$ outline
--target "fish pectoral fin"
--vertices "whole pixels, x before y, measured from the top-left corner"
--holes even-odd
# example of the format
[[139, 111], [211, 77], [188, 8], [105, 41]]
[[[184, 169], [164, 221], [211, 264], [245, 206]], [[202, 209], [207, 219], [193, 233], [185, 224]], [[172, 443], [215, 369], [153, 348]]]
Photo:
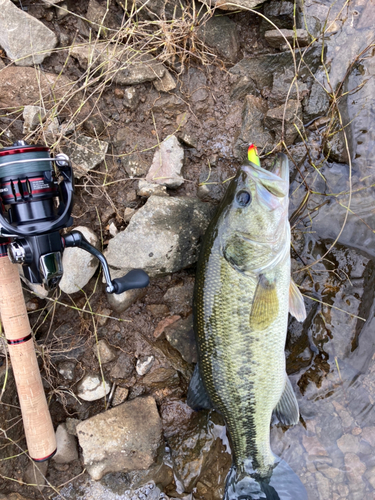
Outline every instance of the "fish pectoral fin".
[[291, 278], [289, 290], [289, 310], [290, 314], [294, 316], [297, 320], [301, 322], [306, 319], [306, 311], [303, 297], [297, 286]]
[[290, 381], [287, 375], [285, 374], [286, 381], [284, 390], [280, 399], [274, 410], [274, 412], [280, 422], [285, 425], [296, 425], [299, 420], [299, 409], [297, 400], [293, 389]]
[[250, 328], [253, 330], [264, 330], [269, 327], [276, 318], [279, 311], [279, 303], [276, 288], [276, 282], [270, 282], [264, 275], [260, 275], [256, 289], [250, 315]]
[[193, 375], [190, 381], [187, 396], [187, 403], [192, 409], [196, 411], [204, 409], [212, 409], [213, 407], [212, 403], [206, 390], [204, 386], [203, 381], [201, 377], [198, 362], [195, 367]]

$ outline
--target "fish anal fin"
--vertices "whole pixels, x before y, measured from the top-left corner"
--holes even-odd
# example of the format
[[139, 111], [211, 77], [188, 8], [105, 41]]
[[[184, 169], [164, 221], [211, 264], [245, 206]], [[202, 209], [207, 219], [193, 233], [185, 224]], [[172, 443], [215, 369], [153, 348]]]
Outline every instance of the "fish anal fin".
[[289, 310], [290, 314], [294, 316], [297, 320], [301, 322], [306, 319], [306, 311], [303, 297], [297, 286], [291, 278], [289, 290]]
[[194, 372], [189, 385], [187, 396], [187, 403], [192, 409], [196, 411], [206, 409], [212, 409], [213, 407], [211, 401], [207, 392], [204, 386], [203, 381], [200, 374], [199, 366], [198, 363], [195, 367]]
[[274, 410], [274, 412], [278, 419], [281, 423], [288, 426], [297, 424], [299, 420], [299, 409], [297, 400], [293, 389], [289, 379], [285, 373], [286, 380], [285, 387], [281, 397], [279, 401]]
[[279, 309], [279, 302], [276, 289], [276, 282], [271, 283], [264, 275], [260, 275], [256, 289], [250, 315], [250, 326], [252, 330], [265, 330], [271, 325], [278, 315]]

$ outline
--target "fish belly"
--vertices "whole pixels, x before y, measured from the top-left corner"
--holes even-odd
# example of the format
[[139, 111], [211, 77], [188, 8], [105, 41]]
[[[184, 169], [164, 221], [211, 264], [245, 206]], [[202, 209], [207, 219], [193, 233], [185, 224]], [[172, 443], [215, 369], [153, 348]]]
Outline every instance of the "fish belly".
[[286, 262], [274, 271], [277, 285], [277, 292], [279, 303], [279, 312], [272, 324], [262, 331], [252, 331], [250, 327], [250, 315], [257, 282], [232, 268], [222, 256], [211, 254], [202, 272], [198, 272], [194, 302], [196, 329], [198, 340], [200, 371], [207, 391], [215, 408], [224, 416], [231, 440], [235, 465], [240, 468], [251, 458], [253, 467], [257, 472], [266, 474], [274, 460], [269, 443], [269, 432], [272, 413], [280, 398], [285, 385], [285, 356], [284, 352], [288, 312], [288, 297], [290, 274], [290, 263]]

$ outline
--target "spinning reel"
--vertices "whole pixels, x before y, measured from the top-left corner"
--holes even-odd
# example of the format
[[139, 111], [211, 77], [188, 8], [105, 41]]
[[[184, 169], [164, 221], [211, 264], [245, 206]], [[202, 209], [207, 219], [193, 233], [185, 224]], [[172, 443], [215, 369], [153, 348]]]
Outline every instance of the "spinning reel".
[[119, 294], [129, 289], [146, 287], [149, 282], [148, 276], [142, 269], [131, 270], [126, 276], [112, 280], [107, 262], [104, 256], [86, 240], [82, 234], [77, 231], [73, 231], [67, 235], [61, 236], [59, 231], [73, 225], [71, 214], [73, 205], [74, 181], [73, 171], [68, 157], [64, 154], [58, 154], [53, 158], [50, 154], [49, 148], [41, 145], [28, 145], [23, 141], [18, 141], [11, 147], [0, 149], [0, 237], [0, 256], [6, 252], [13, 263], [22, 264], [26, 280], [34, 284], [41, 284], [48, 290], [55, 289], [63, 275], [62, 254], [65, 247], [79, 247], [94, 255], [101, 263], [107, 284], [107, 292]]

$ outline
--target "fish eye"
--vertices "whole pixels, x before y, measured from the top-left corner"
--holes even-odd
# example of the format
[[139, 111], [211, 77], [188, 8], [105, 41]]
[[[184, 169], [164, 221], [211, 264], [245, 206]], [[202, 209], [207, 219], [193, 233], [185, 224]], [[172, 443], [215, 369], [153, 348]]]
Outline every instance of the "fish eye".
[[238, 204], [242, 207], [244, 207], [250, 204], [251, 200], [251, 196], [249, 192], [244, 190], [240, 191], [236, 194], [236, 200]]

